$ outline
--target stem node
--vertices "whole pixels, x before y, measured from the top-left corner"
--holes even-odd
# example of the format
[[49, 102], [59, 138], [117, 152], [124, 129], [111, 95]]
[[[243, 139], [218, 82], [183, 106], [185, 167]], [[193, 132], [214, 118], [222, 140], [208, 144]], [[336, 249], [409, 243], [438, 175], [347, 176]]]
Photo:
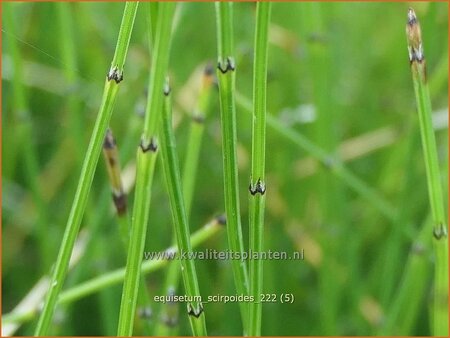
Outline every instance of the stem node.
[[157, 138], [151, 137], [150, 141], [148, 144], [144, 144], [146, 143], [145, 140], [142, 139], [140, 145], [140, 147], [143, 153], [146, 153], [147, 151], [156, 152], [158, 148], [158, 147], [156, 139]]
[[232, 57], [227, 57], [226, 60], [225, 65], [223, 61], [224, 60], [219, 61], [217, 67], [223, 75], [229, 71], [235, 71], [236, 68], [234, 58]]
[[107, 80], [109, 81], [114, 80], [118, 85], [123, 79], [123, 71], [120, 71], [118, 67], [116, 66], [112, 68], [111, 68], [107, 75]]

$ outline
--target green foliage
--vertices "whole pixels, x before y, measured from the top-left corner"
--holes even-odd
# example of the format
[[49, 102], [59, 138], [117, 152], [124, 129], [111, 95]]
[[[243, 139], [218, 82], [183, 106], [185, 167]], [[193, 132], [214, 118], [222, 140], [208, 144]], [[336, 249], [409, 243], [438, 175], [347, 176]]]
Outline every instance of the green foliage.
[[[114, 81], [106, 83], [106, 96], [102, 96], [105, 76], [110, 70], [125, 4], [100, 2], [64, 3], [2, 3], [2, 258], [2, 330], [17, 322], [16, 335], [33, 335], [42, 312], [50, 335], [116, 335], [119, 313], [126, 264], [118, 220], [115, 214], [105, 164], [97, 161], [108, 122], [117, 140], [130, 213], [148, 215], [130, 241], [135, 241], [133, 276], [138, 275], [143, 251], [164, 251], [173, 244], [174, 229], [161, 156], [153, 156], [148, 167], [154, 166], [150, 203], [143, 200], [151, 173], [136, 153], [145, 129], [145, 141], [162, 132], [163, 82], [168, 75], [172, 91], [174, 136], [177, 141], [176, 156], [191, 169], [181, 170], [182, 191], [185, 209], [193, 250], [230, 250], [228, 235], [238, 228], [229, 223], [221, 232], [216, 220], [207, 227], [200, 226], [226, 211], [226, 195], [235, 197], [235, 222], [242, 222], [242, 245], [236, 233], [230, 237], [237, 248], [249, 249], [249, 180], [252, 174], [253, 89], [256, 16], [255, 3], [234, 3], [229, 13], [233, 29], [223, 21], [224, 39], [217, 39], [214, 3], [182, 3], [176, 8], [171, 36], [170, 61], [156, 69], [158, 21], [164, 11], [160, 4], [139, 4], [126, 60], [116, 55], [113, 65], [125, 68], [119, 92]], [[426, 88], [416, 79], [413, 87], [404, 28], [408, 4], [404, 3], [273, 3], [268, 36], [266, 143], [263, 171], [265, 184], [264, 251], [304, 251], [304, 260], [264, 260], [263, 292], [277, 295], [277, 301], [262, 303], [261, 335], [430, 335], [437, 329], [435, 313], [443, 318], [449, 313], [438, 303], [433, 303], [435, 262], [441, 266], [447, 256], [433, 246], [434, 218], [447, 219], [448, 184], [448, 3], [440, 2], [413, 4], [422, 27], [430, 102], [425, 101]], [[150, 293], [152, 316], [148, 319], [131, 305], [127, 318], [135, 336], [155, 332], [165, 308], [153, 298], [165, 294], [169, 268], [179, 261], [142, 261], [145, 284], [137, 277], [128, 288], [138, 283]], [[201, 296], [247, 294], [245, 283], [234, 281], [236, 260], [198, 260], [194, 263]], [[209, 335], [241, 335], [247, 319], [249, 302], [240, 306], [236, 301], [203, 303]], [[216, 76], [218, 86], [212, 86], [200, 131], [195, 131], [192, 116], [202, 101], [200, 74], [207, 62], [216, 67], [219, 55], [234, 57], [236, 71]], [[58, 275], [57, 290], [52, 292], [52, 305], [39, 314], [39, 303], [28, 302], [24, 312], [12, 311], [41, 279], [52, 286], [52, 273]], [[173, 332], [182, 335], [192, 334], [185, 302], [178, 304], [178, 323]], [[233, 159], [231, 191], [224, 191], [224, 160]], [[234, 120], [223, 129], [220, 100], [228, 111], [235, 111]], [[430, 183], [433, 205], [444, 204], [444, 209], [431, 214], [427, 177]], [[76, 257], [66, 273], [60, 268], [69, 261], [73, 245]], [[421, 150], [421, 125], [428, 145], [428, 155]], [[280, 295], [293, 294], [294, 303], [281, 303]], [[113, 117], [109, 120], [111, 106], [111, 93], [116, 96]], [[102, 105], [106, 112], [96, 124], [97, 113]], [[183, 284], [178, 282], [177, 294], [187, 294]], [[35, 288], [42, 301], [47, 288]], [[147, 90], [150, 76], [156, 88]], [[422, 108], [420, 125], [416, 107]], [[442, 187], [443, 203], [436, 192]], [[431, 176], [425, 163], [434, 167]], [[64, 236], [66, 223], [71, 236]], [[46, 331], [41, 322], [37, 333]], [[248, 260], [240, 269], [249, 269]]]

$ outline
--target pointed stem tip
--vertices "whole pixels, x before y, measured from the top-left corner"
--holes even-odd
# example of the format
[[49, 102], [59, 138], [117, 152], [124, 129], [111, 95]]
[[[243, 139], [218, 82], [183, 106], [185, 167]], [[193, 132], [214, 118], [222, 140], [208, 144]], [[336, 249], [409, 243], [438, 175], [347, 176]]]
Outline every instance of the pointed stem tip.
[[408, 10], [408, 24], [412, 26], [413, 25], [417, 23], [417, 18], [414, 10], [410, 7]]
[[422, 44], [421, 31], [420, 25], [417, 19], [415, 12], [412, 8], [408, 9], [407, 19], [406, 32], [408, 44], [409, 58], [411, 63], [415, 61], [420, 62], [424, 61], [424, 56]]

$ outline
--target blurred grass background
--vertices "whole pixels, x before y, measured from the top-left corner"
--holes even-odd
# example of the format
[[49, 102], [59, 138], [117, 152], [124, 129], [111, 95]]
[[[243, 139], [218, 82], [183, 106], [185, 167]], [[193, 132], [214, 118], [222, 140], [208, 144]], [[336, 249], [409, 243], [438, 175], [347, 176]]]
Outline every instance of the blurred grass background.
[[[294, 304], [264, 303], [262, 329], [263, 335], [367, 335], [379, 333], [388, 320], [389, 311], [398, 292], [411, 247], [430, 211], [404, 30], [408, 5], [413, 5], [421, 22], [441, 165], [446, 188], [448, 168], [448, 3], [275, 3], [273, 9], [269, 51], [268, 109], [281, 123], [302, 134], [341, 161], [384, 199], [394, 212], [393, 220], [388, 218], [300, 148], [269, 128], [267, 138], [267, 198], [265, 248], [280, 251], [304, 250], [305, 261], [265, 261], [264, 290], [268, 293], [293, 293]], [[100, 100], [103, 83], [114, 49], [124, 4], [117, 3], [2, 3], [2, 313], [10, 312], [41, 277], [49, 272], [57, 253], [74, 194], [82, 162]], [[174, 115], [179, 156], [184, 159], [190, 120], [203, 64], [216, 61], [215, 19], [213, 3], [185, 3], [180, 8], [169, 68], [175, 101]], [[133, 182], [135, 149], [139, 142], [150, 61], [148, 3], [140, 4], [121, 87], [110, 125], [116, 136], [128, 182]], [[124, 257], [104, 163], [100, 159], [82, 228], [88, 241], [83, 256], [69, 274], [64, 288], [125, 265]], [[218, 96], [214, 91], [201, 153], [200, 166], [190, 218], [193, 231], [224, 210]], [[118, 285], [58, 309], [52, 333], [66, 335], [115, 335], [122, 287]], [[234, 6], [238, 93], [251, 97], [255, 5], [240, 2]], [[162, 250], [170, 245], [172, 225], [160, 162], [155, 176], [146, 251]], [[197, 261], [201, 294], [206, 295], [235, 295], [230, 261]], [[250, 169], [251, 117], [237, 106], [242, 221], [247, 244], [247, 191]], [[211, 303], [204, 306], [209, 335], [240, 335], [241, 331], [238, 304]], [[427, 243], [422, 253], [429, 273], [423, 293], [410, 295], [420, 305], [409, 328], [396, 334], [430, 335], [430, 314], [432, 254]], [[150, 295], [160, 295], [165, 275], [164, 269], [145, 278]], [[204, 244], [202, 248], [227, 249], [224, 231]], [[191, 334], [182, 305], [179, 334]], [[31, 335], [36, 320], [22, 326], [16, 334]], [[151, 304], [153, 316], [149, 321], [150, 329], [157, 320], [159, 304]], [[135, 333], [146, 333], [142, 326]]]

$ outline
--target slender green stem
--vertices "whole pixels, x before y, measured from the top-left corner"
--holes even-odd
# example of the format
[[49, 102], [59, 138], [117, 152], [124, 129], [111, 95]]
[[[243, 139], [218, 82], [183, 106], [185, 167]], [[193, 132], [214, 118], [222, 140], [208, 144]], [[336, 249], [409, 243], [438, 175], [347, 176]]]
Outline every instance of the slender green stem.
[[[178, 313], [174, 311], [171, 311], [172, 307], [171, 301], [164, 304], [163, 303], [160, 317], [156, 325], [153, 335], [158, 336], [169, 336], [175, 329], [175, 327], [178, 322]], [[176, 262], [171, 262], [169, 265], [163, 290], [164, 294], [168, 295], [172, 290], [176, 290], [176, 286], [178, 286], [180, 273], [179, 270], [179, 264]], [[153, 45], [154, 47], [155, 39], [154, 34], [156, 30], [156, 26], [158, 14], [158, 2], [151, 2], [148, 3], [150, 27], [149, 30], [149, 45], [151, 50]], [[176, 243], [175, 235], [173, 233], [172, 239], [172, 243]], [[175, 303], [175, 306], [178, 311], [178, 307]]]
[[113, 59], [113, 65], [120, 61], [120, 66], [113, 66], [108, 75], [105, 84], [102, 101], [86, 155], [83, 165], [78, 185], [64, 235], [51, 280], [50, 288], [34, 335], [46, 335], [51, 321], [58, 296], [64, 282], [67, 271], [69, 261], [86, 205], [96, 166], [99, 158], [106, 129], [110, 119], [119, 85], [123, 72], [123, 66], [127, 52], [138, 4], [137, 2], [127, 2], [125, 8], [120, 29], [115, 55]]
[[159, 2], [155, 1], [150, 1], [152, 2], [148, 2], [149, 17], [148, 15], [149, 22], [146, 23], [149, 24], [149, 46], [151, 50], [154, 46], [155, 42], [155, 37], [157, 22], [158, 14]]
[[147, 102], [144, 131], [137, 153], [137, 171], [136, 175], [135, 204], [133, 210], [132, 223], [126, 268], [126, 277], [124, 281], [119, 318], [118, 331], [118, 336], [131, 336], [133, 332], [134, 317], [136, 308], [140, 277], [140, 268], [145, 242], [149, 217], [149, 209], [151, 198], [151, 189], [158, 149], [157, 128], [162, 109], [163, 91], [163, 82], [168, 67], [173, 15], [176, 4], [172, 2], [159, 3], [158, 16], [155, 35], [155, 42], [149, 84], [149, 93]]
[[433, 306], [433, 333], [437, 336], [448, 336], [448, 240], [448, 235], [442, 190], [441, 185], [441, 181], [436, 143], [431, 117], [432, 111], [426, 76], [426, 64], [423, 49], [421, 35], [421, 29], [414, 11], [410, 8], [408, 12], [408, 20], [406, 28], [410, 61], [417, 106], [427, 180], [430, 204], [434, 227], [433, 232], [434, 237], [435, 265], [434, 295]]
[[[252, 164], [249, 193], [249, 215], [250, 251], [257, 253], [262, 252], [264, 248], [263, 240], [264, 238], [264, 229], [265, 191], [265, 158], [266, 136], [267, 84], [268, 40], [268, 29], [270, 20], [271, 6], [271, 2], [259, 2], [257, 5], [254, 60], [253, 95], [252, 138]], [[256, 300], [249, 305], [249, 313], [248, 334], [251, 336], [261, 336], [261, 326], [262, 304], [258, 299], [263, 292], [263, 260], [259, 259], [252, 259], [249, 263], [249, 275], [250, 287], [249, 294]]]
[[[126, 268], [120, 268], [84, 282], [76, 286], [62, 292], [58, 299], [58, 305], [69, 304], [109, 287], [118, 284], [124, 280], [126, 272]], [[192, 248], [196, 247], [219, 232], [223, 227], [221, 220], [215, 218], [191, 235], [190, 240]], [[33, 319], [37, 313], [37, 309], [28, 309], [27, 311], [18, 313], [9, 313], [2, 316], [2, 323], [22, 323]], [[141, 272], [145, 275], [154, 272], [167, 266], [171, 260], [165, 259], [156, 259], [143, 262], [141, 266]], [[179, 248], [175, 245], [166, 249], [165, 252], [171, 252], [174, 256], [179, 253]]]
[[[96, 211], [92, 216], [91, 220], [87, 221], [87, 224], [90, 234], [86, 247], [84, 258], [82, 258], [76, 269], [73, 272], [71, 276], [71, 281], [75, 284], [79, 282], [86, 275], [89, 268], [89, 257], [93, 256], [96, 245], [97, 247], [97, 242], [95, 239], [101, 236], [101, 226], [106, 218], [109, 217], [111, 203], [110, 199], [111, 195], [111, 187], [105, 186], [100, 193], [98, 199], [99, 203], [96, 204]], [[139, 134], [141, 128], [142, 120], [139, 116], [133, 116], [129, 118], [129, 124], [124, 138], [124, 142], [121, 145], [119, 154], [121, 158], [129, 158], [135, 151], [135, 136]], [[127, 234], [129, 231], [129, 224], [124, 225], [127, 229]]]
[[[225, 206], [227, 221], [227, 231], [230, 251], [244, 253], [244, 248], [240, 214], [238, 179], [237, 152], [236, 146], [237, 140], [235, 98], [235, 62], [233, 56], [233, 40], [232, 3], [228, 2], [216, 2], [217, 33], [218, 45], [218, 66], [217, 73], [219, 88], [221, 118], [222, 138]], [[249, 291], [247, 267], [245, 260], [233, 260], [232, 265], [236, 289], [238, 294], [247, 295]], [[244, 302], [239, 303], [242, 319], [244, 335], [248, 333], [248, 305]]]
[[[165, 96], [163, 113], [162, 134], [161, 142], [164, 174], [171, 207], [174, 227], [179, 249], [188, 255], [193, 251], [189, 241], [189, 227], [182, 192], [178, 157], [177, 157], [175, 141], [172, 125], [172, 112], [170, 93], [170, 89], [167, 84], [165, 91]], [[200, 297], [200, 294], [194, 260], [188, 258], [180, 260], [182, 273], [186, 294], [194, 298]], [[196, 336], [206, 336], [206, 326], [202, 303], [198, 301], [192, 301], [187, 304], [189, 317], [193, 334]]]
[[230, 2], [215, 2], [216, 10], [217, 39], [218, 47], [218, 60], [219, 66], [227, 66], [227, 58], [232, 58], [234, 54], [233, 33], [234, 35], [233, 26], [233, 4]]
[[148, 211], [150, 200], [151, 187], [156, 159], [156, 156], [149, 156], [139, 148], [137, 155], [137, 168], [135, 194], [135, 202], [133, 210], [132, 224], [128, 249], [126, 268], [126, 277], [124, 281], [119, 319], [118, 336], [131, 336], [132, 334], [135, 313], [140, 279], [140, 269], [142, 254], [144, 248], [148, 218]]
[[[169, 57], [171, 38], [171, 32], [174, 13], [176, 4], [174, 3], [159, 3], [158, 8], [158, 14], [155, 32], [153, 56], [149, 82], [149, 92], [145, 116], [144, 130], [143, 139], [144, 145], [149, 145], [153, 136], [157, 142], [156, 137], [163, 104], [163, 93], [164, 82], [169, 62]], [[156, 142], [153, 146], [157, 146]]]
[[[187, 152], [184, 164], [182, 179], [185, 208], [188, 221], [190, 213], [196, 177], [201, 146], [205, 125], [205, 121], [208, 111], [213, 80], [211, 65], [207, 65], [202, 76], [202, 83], [196, 107], [191, 117], [192, 118], [189, 138], [187, 144]], [[155, 336], [163, 336], [174, 335], [175, 331], [175, 327], [178, 321], [178, 304], [168, 303], [162, 305], [161, 312], [161, 317], [155, 329]], [[172, 262], [169, 267], [163, 290], [168, 295], [176, 292], [178, 287], [180, 272], [179, 266], [177, 262]], [[173, 241], [176, 242], [176, 236]]]

